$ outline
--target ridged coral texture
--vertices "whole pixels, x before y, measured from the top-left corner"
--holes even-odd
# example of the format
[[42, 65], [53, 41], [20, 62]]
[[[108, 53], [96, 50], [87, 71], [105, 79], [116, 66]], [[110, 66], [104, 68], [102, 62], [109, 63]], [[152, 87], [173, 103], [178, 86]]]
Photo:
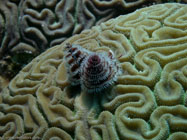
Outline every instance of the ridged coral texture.
[[[69, 37], [73, 35], [81, 32], [82, 30], [91, 28], [92, 26], [97, 25], [111, 18], [121, 14], [128, 9], [132, 8], [133, 9], [137, 8], [137, 6], [141, 6], [146, 3], [152, 3], [147, 0], [139, 0], [132, 2], [121, 0], [104, 1], [96, 0], [38, 0], [1, 0], [0, 3], [0, 52], [1, 56], [5, 56], [8, 53], [15, 52], [19, 53], [19, 51], [27, 51], [31, 52], [35, 55], [42, 52], [46, 49], [62, 42]], [[120, 9], [116, 9], [117, 6]], [[121, 11], [118, 10], [121, 9]]]
[[[19, 68], [24, 65], [28, 63], [30, 60], [38, 55], [42, 52], [51, 47], [61, 43], [66, 39], [71, 36], [75, 34], [79, 33], [85, 29], [88, 29], [95, 25], [98, 25], [103, 22], [122, 14], [131, 12], [138, 8], [156, 3], [161, 3], [163, 0], [132, 0], [134, 1], [126, 0], [61, 0], [1, 0], [0, 3], [0, 67], [4, 72], [0, 72], [1, 73], [6, 74], [9, 78], [15, 75], [13, 72], [17, 73], [13, 67], [7, 65], [15, 65], [20, 64]], [[18, 57], [22, 57], [23, 54], [29, 58], [16, 58]], [[173, 0], [179, 2], [185, 2], [185, 0]], [[170, 0], [164, 1], [166, 2]]]
[[[187, 5], [167, 3], [167, 4], [156, 5], [140, 9], [130, 14], [117, 17], [83, 32], [70, 38], [60, 45], [54, 47], [49, 49], [37, 57], [25, 67], [19, 73], [9, 84], [8, 88], [2, 90], [0, 94], [0, 139], [5, 140], [9, 138], [16, 139], [39, 139], [48, 140], [52, 139], [67, 140], [171, 140], [187, 140], [187, 37]], [[77, 87], [71, 87], [68, 80], [68, 72], [66, 68], [65, 58], [66, 54], [64, 50], [67, 43], [77, 45], [84, 49], [94, 53], [106, 52], [108, 54], [112, 51], [122, 70], [122, 74], [116, 78], [118, 79], [110, 91], [97, 94], [87, 94]], [[102, 61], [99, 57], [91, 56], [88, 61], [90, 64], [95, 58], [98, 62]], [[35, 2], [27, 5], [40, 9]], [[33, 28], [24, 33], [35, 33]], [[35, 15], [27, 9], [25, 12]], [[37, 20], [32, 20], [38, 25], [40, 25]], [[49, 6], [54, 2], [48, 1]], [[9, 2], [9, 7], [13, 6]], [[28, 16], [28, 20], [32, 17]]]

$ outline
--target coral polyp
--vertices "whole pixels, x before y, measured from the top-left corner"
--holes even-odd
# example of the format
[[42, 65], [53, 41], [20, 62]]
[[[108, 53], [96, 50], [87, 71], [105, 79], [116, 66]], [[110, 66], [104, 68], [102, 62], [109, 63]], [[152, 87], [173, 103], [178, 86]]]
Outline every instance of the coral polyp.
[[65, 50], [65, 57], [68, 75], [69, 82], [74, 86], [77, 85], [81, 85], [82, 90], [83, 90], [89, 93], [97, 93], [109, 87], [117, 80], [117, 76], [120, 72], [120, 69], [116, 62], [114, 55], [112, 51], [106, 52], [92, 52], [86, 49], [85, 49], [78, 45], [72, 44], [74, 45], [67, 44]]
[[81, 65], [81, 86], [83, 90], [89, 93], [96, 93], [100, 92], [109, 87], [117, 80], [117, 76], [120, 72], [119, 68], [113, 56], [111, 56], [111, 53], [107, 53], [109, 54], [102, 52], [104, 53], [93, 53], [87, 57], [85, 59]]

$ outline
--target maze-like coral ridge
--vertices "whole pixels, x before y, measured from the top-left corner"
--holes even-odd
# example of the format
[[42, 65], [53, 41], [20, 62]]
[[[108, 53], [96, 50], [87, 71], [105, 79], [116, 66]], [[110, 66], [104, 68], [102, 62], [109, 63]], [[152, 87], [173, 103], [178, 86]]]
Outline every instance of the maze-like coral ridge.
[[69, 37], [77, 33], [80, 33], [82, 30], [91, 28], [92, 26], [97, 25], [111, 18], [124, 13], [128, 9], [132, 8], [136, 9], [138, 5], [139, 7], [146, 3], [151, 3], [146, 0], [138, 0], [134, 2], [126, 2], [123, 0], [101, 1], [97, 0], [41, 0], [4, 0], [0, 2], [0, 55], [1, 57], [11, 52], [29, 51], [36, 55], [37, 54], [42, 52], [49, 47], [53, 46], [62, 42]]
[[[161, 5], [156, 5], [138, 10], [133, 13], [113, 19], [92, 28], [70, 38], [63, 43], [46, 51], [37, 57], [25, 67], [21, 71], [10, 83], [8, 89], [3, 89], [0, 95], [0, 139], [5, 140], [11, 137], [14, 139], [40, 139], [47, 140], [51, 139], [74, 140], [96, 140], [100, 139], [107, 140], [187, 140], [187, 51], [187, 5], [177, 4], [163, 4]], [[123, 72], [118, 78], [116, 85], [110, 91], [92, 95], [81, 91], [79, 87], [71, 87], [68, 81], [63, 52], [66, 43], [77, 44], [91, 51], [96, 52], [104, 51], [108, 53], [111, 49], [118, 60]]]
[[[153, 4], [156, 2], [161, 4], [161, 0], [152, 0], [154, 1], [144, 0], [129, 1], [123, 0], [112, 0], [108, 1], [104, 0], [1, 0], [0, 3], [0, 75], [5, 81], [7, 77], [8, 80], [12, 79], [20, 70], [34, 58], [40, 54], [47, 49], [61, 43], [69, 37], [78, 33], [86, 29], [90, 29], [91, 27], [99, 24], [117, 16], [132, 12], [139, 8]], [[182, 2], [181, 0], [177, 0], [175, 1]], [[0, 87], [4, 87], [1, 84]]]
[[[34, 56], [39, 54], [48, 48], [63, 42], [64, 40], [73, 35], [81, 32], [82, 30], [91, 28], [92, 26], [97, 25], [103, 22], [122, 14], [131, 12], [138, 8], [156, 3], [163, 3], [159, 0], [136, 0], [132, 1], [126, 0], [68, 0], [8, 0], [2, 0], [0, 3], [0, 59], [7, 56], [11, 54], [11, 56], [16, 54], [21, 55], [20, 52], [30, 53]], [[185, 0], [173, 0], [176, 2], [181, 2], [186, 3]], [[15, 60], [20, 63], [24, 60]]]

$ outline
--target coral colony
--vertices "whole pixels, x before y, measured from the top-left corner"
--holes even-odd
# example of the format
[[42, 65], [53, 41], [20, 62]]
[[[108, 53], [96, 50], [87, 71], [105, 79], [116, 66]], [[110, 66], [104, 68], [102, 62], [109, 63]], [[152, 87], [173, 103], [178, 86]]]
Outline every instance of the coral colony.
[[115, 60], [114, 55], [112, 51], [106, 52], [92, 52], [86, 49], [85, 49], [78, 45], [72, 44], [67, 44], [65, 48], [65, 57], [69, 81], [72, 85], [81, 85], [82, 90], [86, 91], [88, 93], [98, 93], [109, 87], [114, 84], [114, 83], [117, 79], [117, 77], [120, 73], [120, 69]]

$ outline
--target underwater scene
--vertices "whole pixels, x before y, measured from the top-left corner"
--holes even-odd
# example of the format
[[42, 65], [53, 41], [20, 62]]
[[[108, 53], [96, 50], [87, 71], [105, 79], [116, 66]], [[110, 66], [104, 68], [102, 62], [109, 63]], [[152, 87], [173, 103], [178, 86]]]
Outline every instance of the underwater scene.
[[0, 140], [187, 140], [187, 0], [181, 0], [108, 0], [0, 0]]

